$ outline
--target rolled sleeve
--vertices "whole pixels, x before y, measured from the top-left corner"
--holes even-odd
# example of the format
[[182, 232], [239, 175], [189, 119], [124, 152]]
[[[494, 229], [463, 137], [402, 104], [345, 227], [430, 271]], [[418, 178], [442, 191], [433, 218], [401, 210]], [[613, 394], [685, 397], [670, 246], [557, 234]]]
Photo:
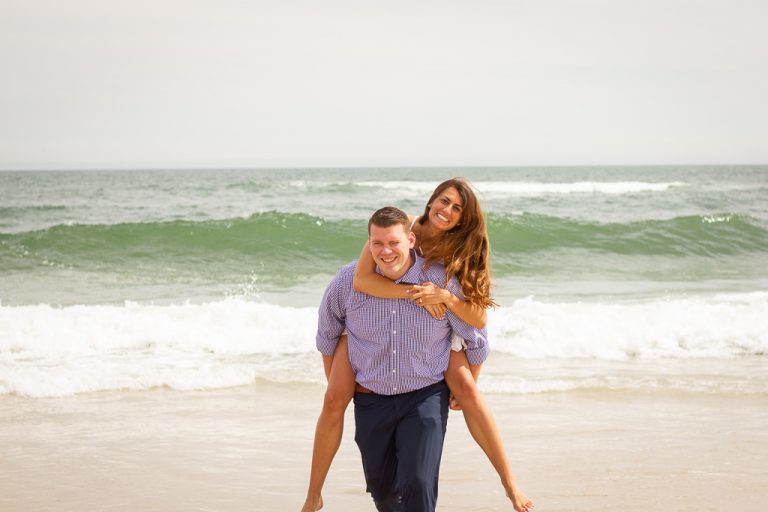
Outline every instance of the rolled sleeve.
[[487, 328], [479, 329], [471, 326], [465, 323], [452, 313], [448, 312], [447, 316], [453, 332], [465, 340], [466, 344], [465, 352], [468, 360], [471, 365], [478, 365], [483, 363], [487, 358], [490, 352], [490, 348], [488, 342]]
[[481, 341], [479, 335], [475, 343], [465, 338], [467, 345], [465, 351], [468, 360], [471, 365], [478, 365], [483, 363], [487, 358], [490, 352], [490, 348], [487, 342], [487, 331], [483, 329]]
[[[479, 329], [469, 325], [462, 321], [452, 312], [448, 311], [447, 316], [454, 333], [461, 337], [465, 340], [466, 344], [465, 352], [468, 360], [471, 365], [478, 365], [483, 363], [487, 358], [490, 352], [490, 348], [488, 342], [488, 337], [487, 328]], [[448, 290], [461, 300], [466, 300], [457, 279], [453, 278], [445, 285]]]
[[316, 335], [316, 347], [319, 352], [326, 356], [330, 356], [334, 354], [339, 339], [345, 327], [345, 319], [344, 296], [343, 289], [345, 282], [344, 269], [341, 270], [331, 282], [325, 290], [318, 312], [318, 327]]

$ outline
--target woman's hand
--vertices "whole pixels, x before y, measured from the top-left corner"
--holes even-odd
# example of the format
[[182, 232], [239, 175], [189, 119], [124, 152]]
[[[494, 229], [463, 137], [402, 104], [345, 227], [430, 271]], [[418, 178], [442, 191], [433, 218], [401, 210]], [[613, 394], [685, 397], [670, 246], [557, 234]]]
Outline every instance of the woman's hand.
[[449, 409], [459, 411], [463, 410], [463, 408], [453, 394], [454, 393], [450, 393], [449, 398]]
[[451, 292], [446, 289], [439, 287], [433, 283], [429, 282], [425, 282], [420, 285], [414, 285], [410, 290], [411, 298], [418, 304], [424, 306], [438, 304], [446, 304], [450, 298]]
[[412, 299], [419, 305], [423, 307], [437, 320], [442, 320], [448, 307], [445, 303], [446, 293], [450, 295], [450, 292], [437, 286], [430, 282], [426, 282], [421, 285], [414, 285], [408, 292]]
[[447, 307], [443, 304], [433, 304], [429, 305], [421, 305], [437, 320], [443, 320], [446, 310], [447, 312]]

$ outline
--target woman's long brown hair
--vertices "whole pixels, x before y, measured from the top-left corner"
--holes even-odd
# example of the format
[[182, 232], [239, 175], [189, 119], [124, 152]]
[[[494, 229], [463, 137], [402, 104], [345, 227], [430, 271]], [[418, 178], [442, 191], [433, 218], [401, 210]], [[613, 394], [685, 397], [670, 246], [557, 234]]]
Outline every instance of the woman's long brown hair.
[[448, 188], [453, 187], [457, 190], [462, 200], [461, 220], [452, 229], [444, 233], [440, 239], [429, 247], [420, 246], [428, 264], [432, 262], [440, 262], [446, 267], [446, 283], [454, 276], [458, 279], [463, 293], [467, 301], [485, 308], [496, 305], [491, 296], [490, 266], [489, 262], [490, 248], [484, 216], [476, 196], [468, 182], [461, 178], [453, 178], [440, 183], [430, 198], [425, 209], [418, 221], [423, 226], [428, 220], [430, 207], [439, 195]]

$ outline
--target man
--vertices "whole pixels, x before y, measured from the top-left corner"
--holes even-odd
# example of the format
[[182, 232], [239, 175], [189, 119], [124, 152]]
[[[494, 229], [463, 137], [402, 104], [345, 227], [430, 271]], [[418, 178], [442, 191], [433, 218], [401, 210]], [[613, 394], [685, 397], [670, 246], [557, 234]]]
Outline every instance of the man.
[[[448, 415], [449, 391], [442, 377], [448, 366], [451, 338], [454, 331], [468, 342], [466, 349], [474, 360], [482, 361], [487, 357], [488, 349], [485, 331], [470, 327], [448, 311], [442, 320], [436, 320], [423, 308], [408, 300], [376, 298], [353, 290], [352, 283], [355, 266], [354, 262], [341, 269], [326, 290], [319, 311], [319, 322], [316, 342], [319, 351], [325, 356], [333, 355], [339, 337], [346, 327], [350, 362], [356, 376], [357, 388], [354, 396], [356, 431], [355, 439], [360, 449], [367, 488], [380, 512], [430, 512], [435, 511], [439, 468]], [[413, 251], [416, 236], [408, 229], [408, 216], [396, 207], [385, 207], [374, 213], [368, 223], [369, 247], [379, 273], [398, 283], [418, 284], [429, 281], [443, 284], [445, 277], [444, 267], [435, 263], [424, 269], [424, 260]], [[446, 285], [450, 291], [462, 299], [459, 283], [454, 278]]]

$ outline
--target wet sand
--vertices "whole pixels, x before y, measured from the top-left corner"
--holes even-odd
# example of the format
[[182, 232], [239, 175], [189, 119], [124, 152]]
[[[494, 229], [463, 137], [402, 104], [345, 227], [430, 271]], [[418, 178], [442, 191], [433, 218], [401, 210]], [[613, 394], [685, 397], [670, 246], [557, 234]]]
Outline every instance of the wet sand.
[[[104, 392], [64, 398], [33, 399], [5, 395], [0, 400], [0, 512], [101, 510], [106, 511], [298, 511], [303, 501], [308, 473], [312, 434], [323, 391], [319, 386], [259, 382], [252, 386], [205, 392], [183, 392], [161, 389], [144, 392]], [[504, 436], [520, 486], [535, 502], [539, 511], [763, 511], [768, 499], [768, 397], [762, 395], [722, 395], [656, 392], [635, 393], [602, 391], [515, 395], [487, 394]], [[451, 413], [441, 475], [439, 512], [511, 510], [490, 465], [469, 436], [460, 413]], [[328, 512], [355, 512], [375, 509], [364, 488], [350, 407], [343, 444], [329, 476], [324, 495]]]

